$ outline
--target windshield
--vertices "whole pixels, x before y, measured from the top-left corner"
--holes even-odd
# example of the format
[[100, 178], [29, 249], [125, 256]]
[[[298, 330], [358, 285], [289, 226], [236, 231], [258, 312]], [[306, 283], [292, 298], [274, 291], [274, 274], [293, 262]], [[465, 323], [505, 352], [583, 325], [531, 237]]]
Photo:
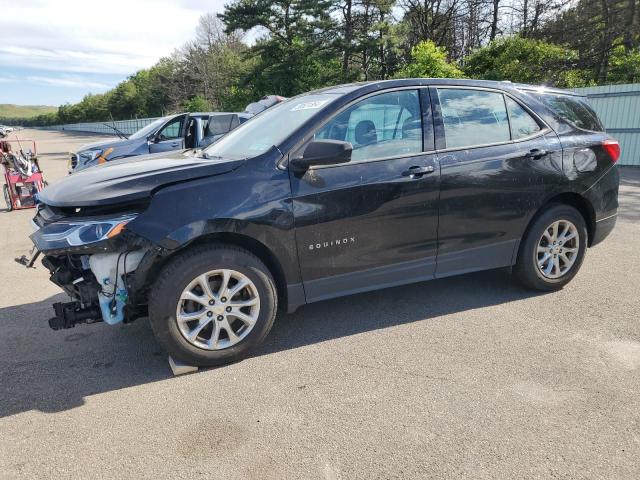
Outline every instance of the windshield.
[[336, 94], [311, 94], [294, 98], [270, 108], [243, 124], [220, 139], [205, 150], [208, 157], [221, 157], [231, 159], [242, 159], [256, 156], [265, 153], [273, 146], [277, 146], [284, 140], [297, 128], [336, 98]]
[[167, 121], [169, 117], [163, 117], [156, 120], [129, 136], [129, 139], [135, 139], [144, 138], [154, 131]]

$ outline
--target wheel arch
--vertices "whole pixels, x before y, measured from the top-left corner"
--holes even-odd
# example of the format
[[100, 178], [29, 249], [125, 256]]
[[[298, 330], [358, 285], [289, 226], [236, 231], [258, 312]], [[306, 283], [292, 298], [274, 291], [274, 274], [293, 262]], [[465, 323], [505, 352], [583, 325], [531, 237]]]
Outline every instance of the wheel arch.
[[545, 210], [550, 204], [563, 204], [571, 206], [577, 210], [581, 214], [585, 221], [587, 227], [588, 239], [588, 246], [591, 246], [594, 237], [596, 225], [595, 216], [595, 209], [589, 200], [578, 193], [569, 191], [556, 194], [549, 198], [541, 205], [530, 219], [523, 233], [522, 238], [526, 236], [533, 223]]
[[[280, 308], [286, 308], [288, 303], [287, 288], [287, 279], [282, 266], [278, 258], [265, 244], [254, 238], [240, 233], [232, 232], [213, 232], [199, 236], [191, 241], [183, 247], [176, 250], [165, 256], [153, 266], [152, 271], [159, 272], [168, 261], [175, 256], [197, 246], [211, 244], [221, 244], [235, 246], [245, 250], [259, 258], [269, 270], [273, 277], [276, 286]], [[153, 278], [154, 275], [150, 272], [149, 276]]]

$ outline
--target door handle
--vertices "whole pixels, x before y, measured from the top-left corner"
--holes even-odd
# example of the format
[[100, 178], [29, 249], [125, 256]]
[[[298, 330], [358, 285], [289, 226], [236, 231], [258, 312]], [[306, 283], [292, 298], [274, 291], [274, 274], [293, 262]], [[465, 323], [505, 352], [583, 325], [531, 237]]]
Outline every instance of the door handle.
[[536, 149], [532, 149], [524, 156], [527, 158], [535, 159], [539, 159], [547, 155], [548, 153], [549, 152], [543, 149], [539, 149], [535, 148]]
[[408, 176], [411, 178], [419, 178], [426, 174], [434, 173], [434, 166], [412, 166], [402, 173], [403, 176]]
[[177, 147], [179, 145], [178, 142], [174, 142], [172, 143], [171, 144], [172, 147]]

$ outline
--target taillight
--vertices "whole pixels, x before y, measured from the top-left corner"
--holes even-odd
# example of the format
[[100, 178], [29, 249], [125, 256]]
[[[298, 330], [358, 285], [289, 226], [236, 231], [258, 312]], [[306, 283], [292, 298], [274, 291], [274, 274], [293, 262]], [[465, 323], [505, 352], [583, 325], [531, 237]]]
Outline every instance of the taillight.
[[602, 145], [604, 150], [608, 154], [614, 164], [619, 159], [621, 151], [618, 141], [611, 139], [603, 141]]

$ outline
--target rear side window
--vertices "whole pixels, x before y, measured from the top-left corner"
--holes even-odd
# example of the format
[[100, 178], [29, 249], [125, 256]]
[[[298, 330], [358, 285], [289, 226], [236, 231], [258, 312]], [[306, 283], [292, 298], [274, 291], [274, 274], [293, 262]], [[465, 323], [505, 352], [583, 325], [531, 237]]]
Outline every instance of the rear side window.
[[538, 93], [533, 95], [553, 111], [553, 112], [564, 120], [581, 129], [600, 132], [604, 131], [604, 127], [595, 113], [584, 98], [568, 95], [545, 93]]
[[227, 133], [239, 125], [238, 115], [231, 114], [233, 115], [215, 115], [210, 117], [207, 128], [205, 132], [205, 136], [213, 136], [222, 135]]
[[528, 112], [518, 103], [509, 97], [505, 96], [511, 127], [512, 139], [515, 140], [530, 136], [541, 130], [540, 126]]
[[505, 101], [501, 93], [467, 89], [445, 89], [438, 89], [438, 93], [444, 125], [446, 148], [459, 148], [505, 142], [510, 140], [510, 130]]

